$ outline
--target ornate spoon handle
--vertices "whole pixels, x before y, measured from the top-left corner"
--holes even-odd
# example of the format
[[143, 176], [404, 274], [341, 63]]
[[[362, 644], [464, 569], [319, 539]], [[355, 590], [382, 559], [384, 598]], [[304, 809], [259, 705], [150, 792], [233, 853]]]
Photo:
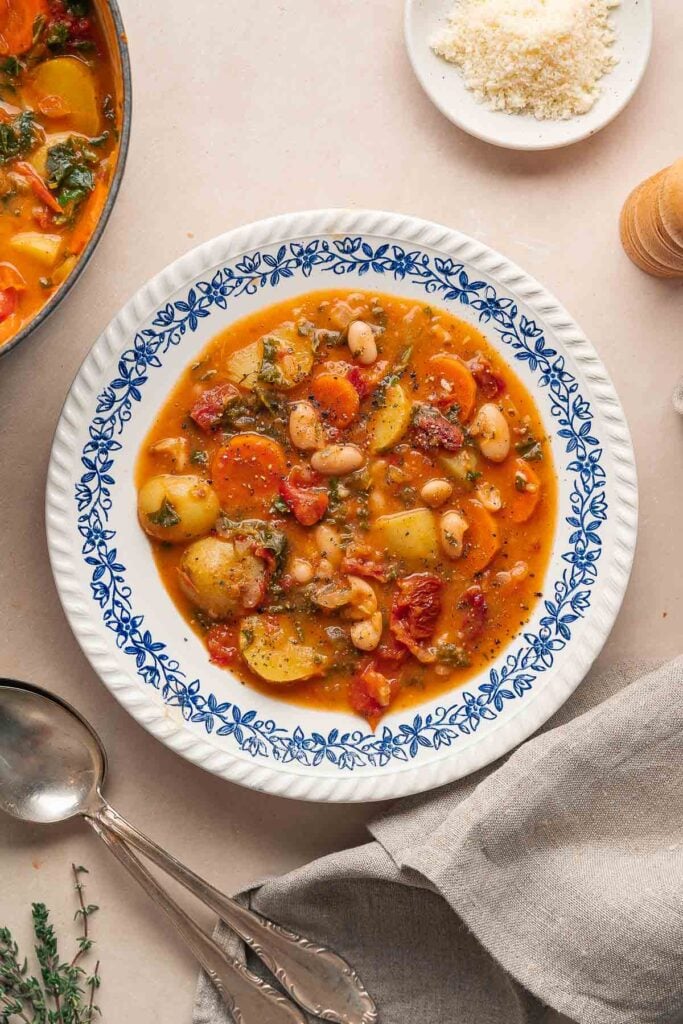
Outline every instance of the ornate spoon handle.
[[254, 913], [219, 891], [169, 854], [124, 819], [107, 803], [97, 813], [98, 819], [183, 885], [231, 927], [265, 964], [293, 999], [312, 1014], [340, 1024], [375, 1024], [378, 1018], [377, 1008], [354, 969], [340, 956], [328, 948], [312, 942]]
[[170, 896], [129, 849], [126, 843], [98, 820], [96, 813], [85, 818], [117, 858], [137, 880], [158, 906], [164, 910], [182, 938], [205, 970], [227, 1005], [237, 1024], [305, 1024], [303, 1016], [290, 1000], [249, 971], [245, 966], [230, 958], [185, 912]]

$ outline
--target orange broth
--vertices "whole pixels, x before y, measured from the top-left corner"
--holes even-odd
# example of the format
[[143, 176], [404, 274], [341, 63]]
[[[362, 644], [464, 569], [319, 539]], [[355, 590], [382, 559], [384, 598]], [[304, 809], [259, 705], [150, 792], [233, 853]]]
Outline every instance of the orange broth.
[[[196, 474], [209, 483], [219, 463], [216, 452], [246, 433], [271, 434], [284, 460], [260, 479], [258, 461], [235, 470], [236, 476], [220, 484], [221, 513], [234, 524], [257, 517], [286, 538], [288, 550], [275, 584], [247, 614], [288, 618], [292, 643], [308, 645], [325, 659], [311, 677], [285, 685], [265, 682], [245, 661], [248, 647], [240, 654], [242, 615], [228, 615], [222, 627], [190, 598], [179, 565], [194, 538], [171, 543], [158, 539], [164, 531], [139, 512], [143, 527], [157, 530], [150, 540], [159, 575], [185, 621], [201, 638], [220, 636], [210, 655], [249, 686], [293, 703], [332, 710], [354, 708], [374, 726], [387, 708], [405, 708], [461, 685], [488, 665], [522, 631], [540, 595], [553, 541], [557, 488], [550, 447], [539, 414], [529, 393], [478, 330], [442, 309], [384, 294], [330, 290], [306, 294], [248, 315], [215, 337], [176, 383], [142, 446], [137, 466], [138, 488], [159, 474]], [[263, 340], [286, 324], [275, 356], [287, 360], [287, 334], [317, 344], [312, 366], [292, 388], [262, 381], [259, 399], [235, 381], [231, 359], [256, 343], [263, 367]], [[308, 401], [319, 414], [324, 442], [353, 445], [362, 452], [363, 466], [346, 477], [315, 476], [300, 483], [313, 455], [291, 445], [287, 419], [294, 403]], [[349, 605], [327, 610], [315, 603], [322, 589], [343, 585], [350, 567], [352, 574], [371, 584], [382, 619], [380, 644], [373, 650], [357, 650], [348, 638], [354, 619]], [[510, 454], [500, 463], [483, 457], [477, 438], [469, 436], [482, 404], [497, 406], [510, 426]], [[411, 417], [384, 451], [374, 453], [377, 420], [390, 388], [398, 386], [409, 405]], [[321, 519], [303, 526], [282, 497], [282, 476], [293, 473], [305, 491], [330, 502]], [[378, 350], [376, 363], [364, 366], [355, 361], [345, 340], [349, 324], [357, 320], [372, 324]], [[467, 521], [461, 557], [449, 557], [441, 543], [426, 542], [423, 533], [439, 538], [443, 515], [455, 510]], [[192, 417], [206, 397], [232, 381], [235, 391], [219, 423], [203, 430]], [[402, 537], [385, 540], [386, 516], [418, 510], [420, 520], [405, 552]], [[321, 525], [330, 524], [339, 536], [346, 561], [330, 566], [316, 539]], [[432, 479], [447, 480], [453, 491], [440, 507], [429, 508], [420, 494], [424, 485]], [[356, 403], [346, 385], [321, 387], [319, 377], [328, 373], [356, 381], [357, 412], [346, 422]], [[313, 570], [311, 581], [298, 583], [292, 575], [294, 559], [301, 559]], [[236, 417], [241, 401], [275, 403], [276, 414], [263, 407]], [[398, 614], [408, 615], [407, 628], [420, 634], [406, 650], [404, 628], [396, 625]], [[405, 604], [418, 608], [424, 598], [425, 616], [412, 621]], [[426, 406], [437, 412], [421, 433], [418, 427]], [[451, 451], [439, 444], [439, 429], [452, 450], [460, 430], [463, 445]], [[418, 595], [414, 585], [430, 577], [430, 594]], [[405, 585], [407, 601], [396, 611], [397, 594]], [[387, 578], [379, 580], [363, 571], [378, 568]], [[171, 454], [164, 439], [181, 439]], [[415, 556], [409, 544], [419, 540], [423, 549]], [[342, 405], [324, 404], [337, 394]], [[442, 371], [454, 372], [455, 386]]]

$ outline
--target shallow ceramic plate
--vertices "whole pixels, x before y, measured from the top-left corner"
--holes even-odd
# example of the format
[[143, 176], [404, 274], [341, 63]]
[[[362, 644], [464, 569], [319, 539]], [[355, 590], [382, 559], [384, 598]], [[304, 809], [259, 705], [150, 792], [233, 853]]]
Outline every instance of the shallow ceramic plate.
[[640, 83], [648, 62], [652, 39], [652, 12], [650, 0], [621, 0], [621, 6], [613, 10], [611, 17], [616, 30], [614, 53], [620, 63], [601, 80], [602, 94], [587, 114], [561, 121], [539, 121], [532, 116], [513, 115], [489, 109], [476, 101], [464, 83], [458, 68], [435, 54], [429, 46], [436, 31], [443, 27], [455, 0], [406, 0], [404, 25], [406, 45], [413, 68], [423, 88], [440, 111], [455, 124], [473, 136], [502, 147], [524, 150], [542, 150], [562, 147], [593, 135], [616, 117], [631, 99]]
[[[571, 318], [537, 282], [483, 244], [444, 227], [395, 213], [332, 210], [293, 214], [250, 225], [216, 238], [185, 255], [142, 288], [115, 318], [87, 356], [67, 398], [54, 441], [47, 488], [47, 531], [54, 576], [72, 629], [100, 678], [140, 723], [179, 754], [217, 774], [255, 789], [297, 798], [332, 801], [380, 800], [437, 787], [495, 760], [536, 730], [573, 692], [604, 643], [621, 603], [632, 563], [637, 517], [636, 477], [629, 431], [612, 385], [594, 350]], [[533, 394], [550, 435], [560, 484], [558, 527], [543, 594], [525, 630], [488, 669], [465, 685], [408, 711], [387, 714], [374, 735], [356, 715], [299, 708], [258, 693], [208, 662], [205, 648], [180, 617], [158, 576], [147, 541], [137, 523], [134, 467], [139, 446], [178, 375], [216, 333], [248, 312], [309, 290], [343, 286], [400, 294], [443, 307], [478, 326]]]

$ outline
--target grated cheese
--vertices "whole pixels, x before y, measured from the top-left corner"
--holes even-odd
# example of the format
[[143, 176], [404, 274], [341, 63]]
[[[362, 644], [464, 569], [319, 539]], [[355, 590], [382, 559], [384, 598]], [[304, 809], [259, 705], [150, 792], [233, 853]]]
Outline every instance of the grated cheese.
[[459, 67], [466, 85], [478, 100], [493, 109], [514, 113], [529, 113], [540, 119], [564, 119], [589, 111], [600, 93], [599, 79], [617, 63], [611, 51], [615, 36], [609, 19], [610, 9], [619, 5], [620, 0], [456, 0], [445, 28], [433, 39], [432, 48], [436, 53]]

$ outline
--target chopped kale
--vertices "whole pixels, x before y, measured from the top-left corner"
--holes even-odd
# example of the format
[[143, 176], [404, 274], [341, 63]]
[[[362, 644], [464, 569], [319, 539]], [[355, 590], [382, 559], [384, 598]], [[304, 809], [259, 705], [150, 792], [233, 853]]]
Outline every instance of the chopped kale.
[[60, 206], [65, 208], [75, 206], [93, 190], [95, 182], [93, 167], [98, 161], [96, 154], [80, 141], [71, 137], [64, 142], [53, 145], [48, 151], [46, 165], [48, 186], [54, 191]]
[[475, 484], [476, 482], [482, 475], [481, 471], [468, 470], [465, 475], [467, 481], [471, 484]]
[[62, 50], [69, 40], [70, 33], [69, 24], [65, 21], [58, 20], [51, 23], [44, 41], [48, 48], [54, 51]]
[[241, 632], [242, 644], [243, 648], [248, 648], [253, 644], [254, 640], [254, 633], [252, 629], [246, 628], [242, 628]]
[[527, 461], [539, 461], [543, 459], [542, 443], [530, 434], [523, 440], [518, 442], [515, 446], [516, 451], [520, 454], [521, 457]]
[[291, 511], [285, 500], [278, 495], [278, 496], [273, 499], [269, 510], [272, 515], [290, 515]]
[[464, 649], [453, 643], [445, 642], [437, 644], [436, 651], [437, 661], [443, 664], [454, 667], [463, 668], [470, 667], [471, 661], [467, 653]]
[[208, 464], [208, 456], [207, 452], [201, 449], [194, 449], [190, 455], [190, 461], [192, 465], [205, 466]]
[[29, 111], [23, 111], [7, 123], [0, 123], [0, 165], [17, 158], [25, 156], [33, 147], [37, 140], [36, 128], [33, 113]]
[[19, 76], [22, 66], [20, 62], [16, 56], [9, 56], [0, 60], [0, 73], [10, 80], [10, 84], [13, 84], [14, 80]]
[[63, 0], [68, 11], [74, 16], [79, 18], [86, 17], [90, 11], [90, 0]]
[[380, 407], [384, 405], [388, 388], [399, 382], [408, 367], [412, 354], [412, 344], [402, 352], [397, 361], [386, 376], [381, 380], [375, 392], [373, 399], [373, 406]]
[[410, 485], [404, 485], [397, 493], [397, 497], [406, 508], [414, 508], [417, 504], [418, 495], [416, 489]]
[[259, 381], [275, 386], [280, 386], [283, 382], [283, 374], [277, 363], [277, 359], [279, 350], [279, 343], [277, 338], [271, 335], [268, 335], [263, 338], [263, 352], [261, 362], [257, 376]]
[[89, 145], [93, 147], [98, 148], [103, 145], [109, 140], [110, 134], [109, 130], [104, 130], [100, 135], [89, 138]]
[[173, 505], [165, 496], [160, 507], [156, 512], [151, 513], [147, 513], [147, 518], [153, 524], [165, 528], [169, 528], [178, 525], [181, 519]]

